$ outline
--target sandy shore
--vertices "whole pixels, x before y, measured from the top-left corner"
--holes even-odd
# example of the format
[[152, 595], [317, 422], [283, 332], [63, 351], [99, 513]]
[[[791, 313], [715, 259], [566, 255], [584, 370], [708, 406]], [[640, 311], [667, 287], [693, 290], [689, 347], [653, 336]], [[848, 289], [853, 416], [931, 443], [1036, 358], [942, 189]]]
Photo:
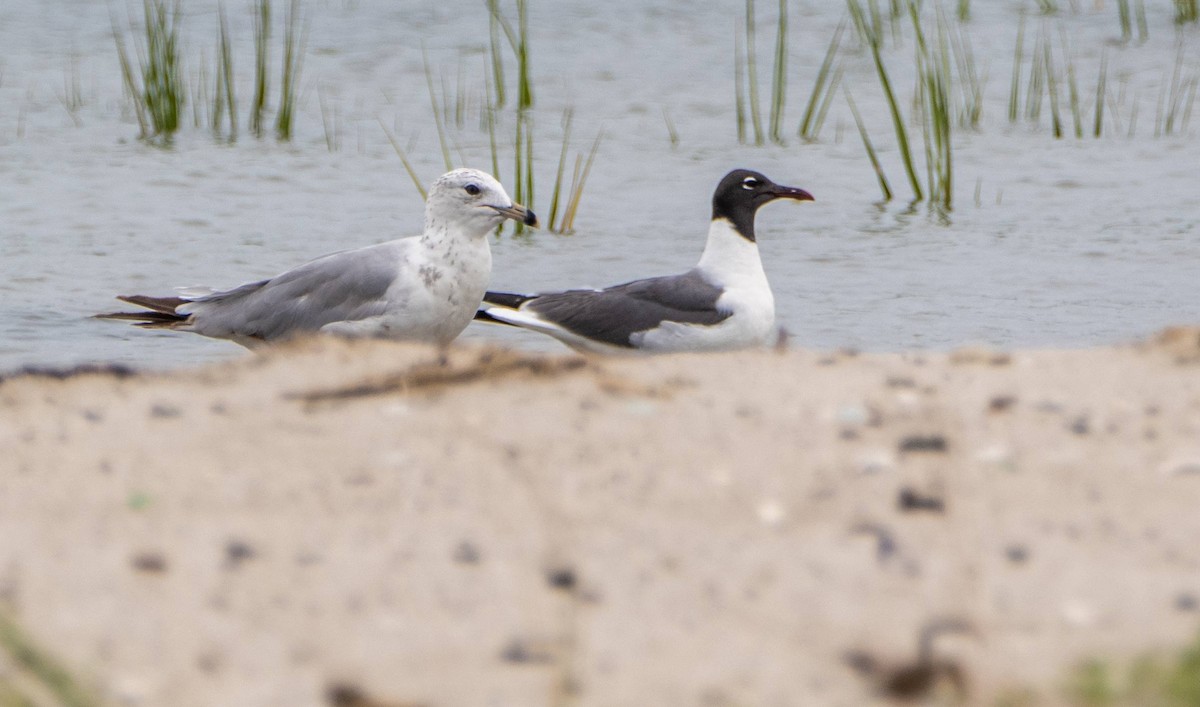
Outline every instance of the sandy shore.
[[[1093, 655], [1116, 661], [1191, 641], [1200, 618], [1200, 334], [1178, 329], [1149, 344], [1096, 350], [868, 355], [799, 351], [621, 360], [535, 355], [464, 347], [439, 367], [428, 349], [380, 343], [309, 342], [263, 357], [168, 375], [13, 375], [0, 384], [0, 608], [89, 687], [115, 705], [861, 705], [876, 700], [892, 666], [914, 666], [919, 635], [933, 626], [934, 694], [982, 705], [1031, 689], [1043, 704], [1057, 704], [1072, 666]], [[8, 656], [0, 659], [0, 678], [17, 670]]]

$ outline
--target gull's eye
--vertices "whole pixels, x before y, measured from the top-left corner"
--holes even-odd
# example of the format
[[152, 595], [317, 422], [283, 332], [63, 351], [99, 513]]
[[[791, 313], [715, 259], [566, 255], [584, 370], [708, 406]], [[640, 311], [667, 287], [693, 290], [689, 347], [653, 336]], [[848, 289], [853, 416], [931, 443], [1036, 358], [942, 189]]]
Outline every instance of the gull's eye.
[[469, 194], [473, 196], [480, 194], [481, 190], [479, 186], [475, 184], [468, 184], [464, 186], [464, 190]]
[[757, 178], [753, 177], [746, 177], [743, 181], [743, 188], [748, 190], [752, 190], [760, 186], [761, 182]]

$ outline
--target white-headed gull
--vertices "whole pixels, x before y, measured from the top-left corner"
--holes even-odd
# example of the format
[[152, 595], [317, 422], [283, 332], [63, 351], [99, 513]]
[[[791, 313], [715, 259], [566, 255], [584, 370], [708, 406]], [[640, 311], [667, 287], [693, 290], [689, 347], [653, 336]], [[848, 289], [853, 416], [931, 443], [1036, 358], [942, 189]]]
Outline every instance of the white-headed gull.
[[233, 341], [251, 348], [304, 333], [321, 332], [347, 336], [425, 341], [444, 346], [460, 334], [480, 306], [490, 275], [492, 260], [488, 236], [505, 217], [535, 226], [536, 215], [510, 198], [500, 183], [487, 173], [473, 169], [456, 169], [440, 177], [430, 188], [425, 206], [425, 226], [421, 235], [326, 255], [270, 278], [224, 291], [183, 287], [175, 297], [119, 296], [123, 301], [142, 307], [147, 311], [101, 314], [102, 318], [134, 320], [139, 326], [180, 330]]
[[774, 299], [761, 262], [754, 232], [755, 214], [760, 207], [777, 199], [813, 200], [812, 196], [802, 189], [778, 185], [758, 172], [738, 169], [725, 176], [714, 191], [712, 215], [706, 246], [697, 266], [682, 274], [637, 280], [603, 289], [577, 290], [527, 295], [487, 291], [477, 319], [513, 325], [548, 334], [578, 350], [603, 353], [625, 353], [728, 350], [769, 344], [776, 336]]

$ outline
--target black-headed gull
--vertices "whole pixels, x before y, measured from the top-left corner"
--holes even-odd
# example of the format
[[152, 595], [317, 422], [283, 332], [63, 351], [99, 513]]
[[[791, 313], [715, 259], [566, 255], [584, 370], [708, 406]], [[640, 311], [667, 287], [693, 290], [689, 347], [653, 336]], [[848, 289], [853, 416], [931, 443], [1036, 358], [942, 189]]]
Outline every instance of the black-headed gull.
[[698, 264], [686, 273], [638, 280], [602, 289], [584, 289], [528, 295], [488, 291], [476, 319], [513, 325], [551, 335], [576, 350], [604, 353], [624, 353], [728, 350], [769, 344], [776, 337], [774, 299], [760, 259], [754, 231], [755, 214], [760, 207], [777, 199], [812, 200], [812, 196], [802, 189], [778, 185], [758, 172], [738, 169], [725, 176], [714, 190], [712, 216], [706, 246]]

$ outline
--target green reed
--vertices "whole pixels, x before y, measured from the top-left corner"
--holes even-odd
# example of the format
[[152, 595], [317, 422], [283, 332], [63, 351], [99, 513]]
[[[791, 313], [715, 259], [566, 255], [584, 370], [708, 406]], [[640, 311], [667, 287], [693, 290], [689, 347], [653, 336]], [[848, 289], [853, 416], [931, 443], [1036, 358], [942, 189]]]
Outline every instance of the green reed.
[[1104, 107], [1106, 96], [1107, 70], [1107, 51], [1102, 49], [1099, 73], [1096, 90], [1095, 109], [1093, 135], [1096, 139], [1102, 136], [1103, 127]]
[[1084, 133], [1081, 107], [1077, 79], [1066, 30], [1060, 25], [1060, 40], [1063, 58], [1065, 65], [1067, 84], [1067, 92], [1073, 124], [1074, 134], [1077, 139], [1082, 138]]
[[269, 47], [271, 16], [270, 0], [258, 0], [254, 16], [255, 56], [255, 77], [253, 97], [251, 101], [249, 127], [251, 133], [257, 138], [262, 138], [264, 133], [264, 119], [268, 86], [268, 75]]
[[[533, 204], [533, 159], [531, 118], [526, 110], [518, 110], [516, 114], [514, 148], [514, 200], [531, 208]], [[521, 235], [525, 233], [526, 227], [524, 223], [514, 222], [514, 235]]]
[[1200, 2], [1197, 0], [1174, 0], [1175, 12], [1175, 20], [1176, 24], [1192, 23], [1200, 21]]
[[[0, 611], [0, 651], [6, 653], [13, 669], [0, 673], [0, 705], [42, 705], [47, 698], [52, 698], [54, 704], [64, 707], [99, 707], [101, 701], [80, 685], [78, 680], [57, 659], [40, 647], [15, 623]], [[26, 679], [13, 680], [13, 675]]]
[[291, 139], [294, 121], [296, 97], [296, 85], [300, 74], [304, 40], [301, 38], [299, 0], [292, 0], [285, 15], [283, 56], [281, 73], [279, 106], [276, 116], [275, 128], [277, 139], [287, 141]]
[[1020, 101], [1019, 97], [1021, 86], [1021, 71], [1023, 60], [1023, 48], [1025, 24], [1025, 16], [1022, 12], [1019, 21], [1015, 46], [1008, 109], [1008, 115], [1010, 123], [1015, 123], [1018, 118]]
[[960, 22], [969, 22], [971, 13], [970, 10], [970, 0], [958, 0], [957, 7], [957, 15]]
[[664, 107], [662, 112], [671, 147], [674, 148], [678, 146], [680, 141], [680, 136], [674, 122], [671, 117], [666, 107]]
[[213, 92], [213, 109], [211, 115], [211, 127], [213, 134], [219, 137], [224, 116], [228, 115], [228, 130], [227, 139], [232, 142], [237, 137], [237, 107], [236, 103], [232, 44], [223, 1], [218, 6], [218, 34], [217, 63], [215, 71], [215, 84]]
[[444, 120], [435, 88], [432, 73], [424, 47], [422, 47], [422, 54], [424, 73], [434, 121], [445, 168], [448, 172], [454, 168], [444, 124]]
[[849, 108], [854, 119], [869, 160], [878, 180], [884, 200], [889, 201], [894, 197], [890, 186], [864, 124], [850, 93], [848, 88], [844, 88], [843, 92]]
[[951, 127], [952, 70], [950, 41], [946, 20], [939, 10], [937, 14], [935, 28], [936, 45], [931, 45], [926, 39], [917, 2], [910, 0], [909, 10], [915, 34], [918, 81], [918, 101], [921, 107], [922, 131], [925, 147], [927, 181], [930, 203], [947, 213], [953, 207], [953, 169]]
[[746, 127], [747, 115], [744, 96], [745, 92], [744, 78], [745, 68], [745, 53], [742, 44], [743, 31], [739, 24], [735, 21], [734, 44], [734, 62], [735, 114], [738, 144], [746, 144]]
[[1049, 40], [1042, 42], [1044, 55], [1043, 60], [1047, 90], [1051, 111], [1051, 121], [1052, 133], [1055, 138], [1060, 138], [1064, 135], [1060, 113], [1060, 104], [1057, 78], [1053, 62], [1053, 51]]
[[1043, 46], [1046, 42], [1043, 28], [1038, 31], [1031, 57], [1031, 63], [1025, 103], [1025, 118], [1032, 122], [1038, 121], [1040, 117], [1046, 79], [1045, 57], [1046, 53]]
[[[68, 66], [64, 71], [63, 90], [62, 94], [57, 97], [76, 127], [80, 127], [82, 123], [78, 114], [84, 103], [80, 77], [79, 58], [78, 54], [72, 53]], [[0, 83], [2, 83], [2, 67], [0, 67]]]
[[972, 45], [965, 28], [956, 28], [946, 21], [939, 10], [939, 24], [942, 29], [940, 36], [944, 36], [949, 43], [957, 72], [958, 82], [950, 82], [959, 87], [961, 107], [958, 113], [958, 121], [961, 126], [977, 129], [981, 119], [983, 107], [983, 84], [976, 67]]
[[913, 160], [904, 121], [900, 112], [881, 54], [881, 34], [876, 27], [868, 25], [864, 11], [858, 0], [847, 0], [851, 16], [860, 34], [866, 42], [871, 52], [881, 86], [888, 104], [901, 156], [916, 201], [920, 201], [924, 198]]
[[787, 56], [787, 0], [779, 0], [776, 34], [775, 53], [772, 77], [772, 88], [769, 133], [772, 140], [778, 144], [783, 144], [782, 128], [785, 99]]
[[184, 92], [178, 36], [181, 7], [178, 1], [169, 10], [166, 0], [145, 0], [144, 4], [146, 28], [146, 58], [142, 73], [145, 103], [156, 135], [169, 136], [178, 130], [184, 101]]
[[169, 6], [165, 0], [143, 0], [144, 23], [143, 41], [136, 49], [139, 65], [136, 71], [133, 66], [122, 34], [113, 19], [114, 35], [124, 86], [131, 99], [142, 139], [160, 139], [167, 143], [179, 128], [186, 95], [178, 34], [182, 14], [179, 1]]
[[829, 84], [830, 73], [833, 69], [846, 23], [842, 20], [837, 27], [830, 42], [818, 72], [797, 132], [798, 136], [807, 141], [815, 140], [817, 135], [817, 124], [815, 120], [818, 114], [817, 109], [821, 102], [823, 96], [827, 96], [833, 92], [834, 87]]
[[323, 86], [318, 83], [317, 90], [318, 104], [322, 121], [323, 134], [328, 152], [334, 152], [340, 149], [340, 112], [336, 105], [331, 108], [328, 104]]
[[506, 101], [506, 91], [504, 70], [500, 47], [500, 13], [497, 0], [485, 0], [489, 11], [489, 52], [492, 74], [493, 85], [495, 86], [495, 99], [494, 104], [496, 108], [502, 108]]
[[745, 63], [750, 117], [755, 137], [755, 145], [764, 145], [764, 137], [758, 91], [757, 68], [756, 29], [754, 0], [745, 0], [745, 48], [746, 56]]
[[1169, 83], [1165, 81], [1160, 89], [1156, 119], [1155, 136], [1170, 135], [1186, 129], [1196, 97], [1197, 86], [1200, 82], [1200, 76], [1184, 77], [1182, 73], [1184, 61], [1184, 47], [1181, 43], [1178, 49], [1174, 66]]

